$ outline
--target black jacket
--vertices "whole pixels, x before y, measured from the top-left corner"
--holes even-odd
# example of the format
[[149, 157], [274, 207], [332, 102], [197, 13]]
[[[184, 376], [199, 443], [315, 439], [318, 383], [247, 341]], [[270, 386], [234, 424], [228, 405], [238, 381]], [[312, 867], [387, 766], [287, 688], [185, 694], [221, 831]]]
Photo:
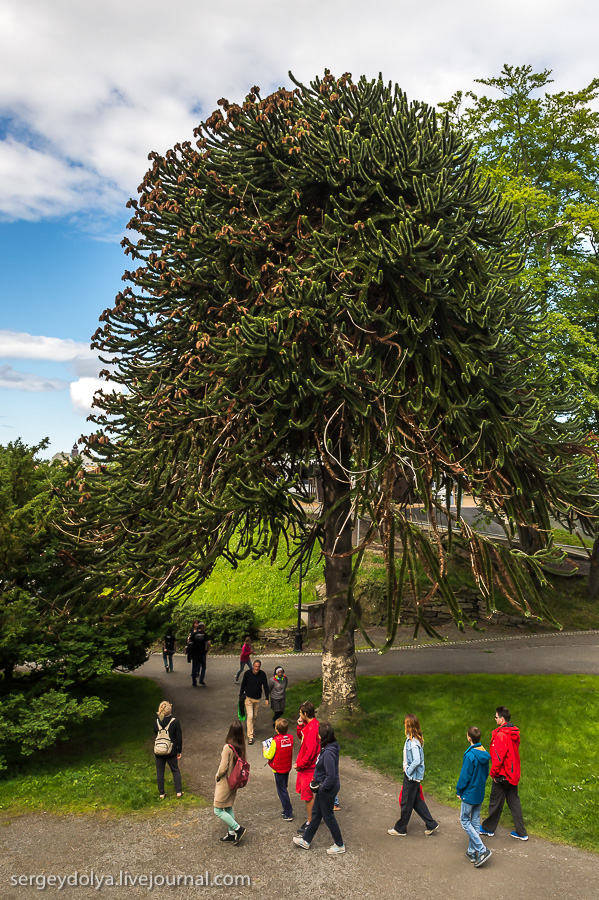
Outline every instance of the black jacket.
[[154, 734], [157, 735], [159, 730], [158, 721], [162, 727], [167, 727], [170, 739], [173, 741], [173, 752], [168, 756], [172, 757], [182, 753], [182, 730], [178, 718], [168, 715], [163, 719], [155, 718], [154, 723]]
[[246, 671], [242, 679], [240, 691], [240, 696], [244, 694], [248, 697], [255, 700], [260, 700], [263, 689], [266, 700], [269, 700], [269, 692], [268, 683], [265, 672], [261, 670], [256, 674], [252, 671]]
[[207, 646], [210, 642], [210, 639], [206, 632], [192, 631], [187, 640], [187, 648], [189, 656], [194, 660], [202, 659], [206, 656], [207, 650]]

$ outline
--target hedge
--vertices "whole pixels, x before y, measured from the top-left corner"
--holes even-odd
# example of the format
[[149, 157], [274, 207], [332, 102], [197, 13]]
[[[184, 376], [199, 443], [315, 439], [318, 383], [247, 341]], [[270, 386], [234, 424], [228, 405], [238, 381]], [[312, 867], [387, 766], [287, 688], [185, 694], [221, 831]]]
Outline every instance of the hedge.
[[185, 640], [190, 631], [194, 619], [204, 622], [206, 627], [206, 631], [214, 645], [222, 645], [234, 643], [241, 643], [246, 635], [255, 636], [257, 631], [254, 612], [249, 604], [232, 605], [228, 604], [216, 604], [189, 602], [173, 610], [173, 626], [178, 639], [178, 648], [183, 649]]

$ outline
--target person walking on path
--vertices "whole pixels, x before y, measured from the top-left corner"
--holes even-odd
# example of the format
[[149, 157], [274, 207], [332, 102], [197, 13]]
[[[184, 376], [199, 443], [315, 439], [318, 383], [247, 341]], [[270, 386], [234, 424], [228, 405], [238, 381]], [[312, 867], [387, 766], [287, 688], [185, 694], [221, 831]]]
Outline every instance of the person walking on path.
[[286, 703], [286, 691], [288, 684], [288, 679], [282, 666], [277, 666], [274, 671], [273, 675], [269, 680], [270, 703], [273, 713], [273, 726], [277, 719], [284, 716]]
[[315, 707], [310, 701], [305, 701], [300, 708], [297, 724], [297, 735], [302, 742], [294, 765], [297, 771], [296, 784], [296, 791], [306, 804], [306, 820], [303, 825], [298, 828], [298, 834], [303, 834], [311, 819], [314, 801], [314, 796], [310, 786], [313, 779], [316, 763], [320, 750], [319, 723], [315, 716]]
[[469, 840], [466, 855], [478, 868], [488, 860], [492, 853], [484, 844], [479, 834], [480, 826], [480, 812], [484, 798], [486, 781], [489, 771], [490, 754], [486, 751], [480, 742], [481, 732], [477, 727], [471, 727], [466, 734], [470, 745], [464, 753], [462, 766], [456, 787], [457, 796], [461, 801], [460, 824], [468, 836]]
[[287, 719], [279, 718], [275, 723], [275, 734], [271, 742], [265, 742], [263, 754], [274, 773], [275, 783], [278, 796], [282, 806], [282, 817], [284, 821], [293, 821], [293, 811], [288, 791], [288, 781], [292, 763], [294, 739], [288, 732], [289, 724]]
[[176, 648], [176, 637], [172, 625], [163, 637], [163, 662], [167, 673], [173, 672], [173, 658]]
[[425, 823], [425, 835], [431, 835], [439, 827], [437, 822], [433, 819], [421, 794], [420, 790], [425, 770], [422, 730], [418, 719], [415, 715], [409, 714], [404, 718], [404, 726], [406, 739], [403, 751], [403, 767], [404, 775], [402, 787], [400, 811], [400, 817], [393, 828], [388, 829], [388, 834], [396, 836], [405, 836], [412, 811], [416, 812]]
[[339, 745], [336, 740], [334, 730], [330, 723], [321, 723], [318, 730], [321, 750], [315, 768], [313, 780], [311, 786], [315, 796], [314, 804], [310, 821], [305, 830], [303, 836], [294, 836], [293, 840], [295, 844], [306, 850], [310, 849], [311, 843], [323, 819], [328, 827], [334, 842], [327, 850], [328, 855], [334, 855], [344, 853], [346, 849], [334, 811], [334, 803], [336, 795], [340, 788], [339, 771]]
[[197, 686], [198, 680], [200, 685], [205, 686], [206, 658], [207, 653], [210, 649], [211, 641], [205, 630], [205, 624], [202, 622], [196, 623], [195, 621], [187, 641], [188, 658], [191, 662], [191, 670], [192, 686]]
[[519, 729], [511, 721], [511, 712], [505, 707], [497, 707], [495, 717], [497, 725], [493, 732], [490, 746], [492, 787], [489, 802], [489, 812], [480, 829], [480, 835], [493, 836], [498, 825], [505, 801], [507, 803], [514, 822], [515, 830], [511, 831], [511, 836], [522, 841], [528, 841], [528, 835], [524, 824], [521, 804], [518, 792], [518, 786], [520, 779], [520, 757], [519, 753], [520, 737]]
[[245, 741], [242, 725], [238, 722], [233, 722], [229, 727], [215, 779], [216, 784], [213, 804], [214, 814], [222, 820], [228, 827], [228, 831], [219, 841], [226, 843], [238, 843], [247, 830], [234, 819], [234, 805], [236, 798], [237, 790], [230, 787], [228, 779], [232, 772], [238, 757], [245, 759]]
[[181, 777], [178, 762], [182, 754], [182, 731], [180, 723], [172, 714], [172, 704], [167, 701], [161, 701], [157, 713], [157, 718], [154, 724], [154, 733], [156, 737], [161, 729], [165, 730], [172, 745], [171, 752], [164, 754], [155, 753], [155, 759], [157, 783], [160, 799], [165, 799], [165, 770], [167, 763], [172, 773], [177, 797], [181, 797], [183, 793]]
[[253, 650], [249, 636], [245, 636], [241, 650], [240, 657], [240, 666], [235, 678], [235, 682], [239, 684], [239, 679], [246, 666], [251, 672], [252, 665], [250, 659]]
[[251, 671], [246, 671], [243, 676], [240, 689], [240, 701], [244, 698], [244, 702], [247, 719], [247, 735], [249, 744], [253, 744], [254, 740], [254, 731], [257, 719], [261, 697], [263, 692], [265, 697], [265, 705], [269, 706], [269, 691], [268, 684], [265, 673], [261, 669], [261, 660], [254, 660]]

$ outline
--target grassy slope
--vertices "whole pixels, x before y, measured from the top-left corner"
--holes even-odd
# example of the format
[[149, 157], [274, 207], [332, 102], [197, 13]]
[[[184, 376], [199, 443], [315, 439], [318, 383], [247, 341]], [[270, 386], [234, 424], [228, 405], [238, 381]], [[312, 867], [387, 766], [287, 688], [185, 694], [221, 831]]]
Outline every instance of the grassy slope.
[[[243, 560], [235, 570], [222, 558], [217, 564], [209, 579], [196, 589], [189, 599], [189, 602], [226, 603], [249, 603], [255, 611], [257, 623], [261, 627], [285, 627], [295, 623], [297, 614], [293, 608], [298, 598], [298, 579], [295, 575], [290, 583], [287, 579], [287, 572], [278, 565], [271, 565], [266, 558]], [[315, 599], [314, 586], [323, 580], [323, 562], [313, 564], [303, 581], [302, 591], [304, 600]]]
[[[249, 603], [255, 611], [258, 625], [262, 627], [285, 627], [293, 625], [296, 619], [294, 608], [298, 595], [297, 576], [288, 583], [286, 571], [264, 559], [242, 561], [236, 570], [221, 560], [208, 580], [195, 591], [190, 600], [220, 603]], [[548, 610], [565, 629], [590, 629], [599, 627], [599, 603], [589, 600], [586, 595], [586, 579], [575, 577], [552, 577], [551, 586], [543, 591]], [[362, 570], [358, 580], [357, 591], [365, 581], [386, 583], [386, 575], [382, 554], [367, 553], [364, 558]], [[462, 587], [475, 588], [475, 583], [468, 564], [463, 560], [454, 558], [451, 565], [450, 580], [454, 589]], [[315, 599], [314, 585], [324, 581], [322, 560], [310, 569], [303, 583], [303, 599], [308, 600]], [[516, 612], [499, 592], [496, 597], [497, 608], [508, 613]]]
[[[118, 812], [154, 809], [161, 803], [158, 799], [150, 726], [163, 693], [156, 683], [149, 679], [112, 675], [90, 684], [87, 692], [109, 702], [109, 706], [100, 719], [72, 729], [70, 738], [56, 747], [41, 751], [0, 776], [0, 810], [13, 814], [42, 809], [56, 813], [86, 813], [104, 810]], [[187, 794], [178, 804], [195, 805], [202, 801]], [[173, 802], [173, 790], [170, 796], [166, 803]], [[167, 786], [170, 773], [167, 767]]]
[[[439, 801], [458, 807], [455, 790], [463, 753], [467, 746], [466, 729], [474, 724], [481, 728], [484, 746], [488, 749], [496, 706], [506, 704], [513, 712], [514, 722], [521, 730], [522, 779], [520, 789], [525, 821], [530, 833], [599, 852], [599, 776], [596, 763], [596, 750], [599, 743], [599, 723], [596, 714], [599, 677], [574, 675], [518, 676], [480, 675], [432, 675], [426, 676], [359, 677], [359, 695], [366, 717], [339, 731], [342, 751], [401, 782], [402, 777], [403, 717], [408, 711], [419, 716], [424, 731], [426, 766], [425, 790]], [[310, 699], [317, 705], [320, 701], [320, 681], [291, 687], [288, 692], [288, 710], [296, 709], [303, 700]], [[397, 805], [392, 804], [384, 813], [391, 825], [396, 817]], [[501, 822], [511, 829], [512, 825], [507, 807]], [[488, 783], [485, 810], [490, 788]]]

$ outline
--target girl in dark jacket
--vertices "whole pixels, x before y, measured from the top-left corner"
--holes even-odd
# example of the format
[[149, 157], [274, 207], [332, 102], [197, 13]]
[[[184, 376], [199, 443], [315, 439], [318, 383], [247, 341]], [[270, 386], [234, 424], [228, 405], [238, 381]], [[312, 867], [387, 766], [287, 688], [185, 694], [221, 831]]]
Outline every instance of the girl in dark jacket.
[[297, 836], [293, 837], [293, 842], [304, 849], [309, 849], [311, 842], [323, 818], [330, 831], [335, 843], [326, 851], [330, 855], [344, 853], [346, 848], [333, 810], [336, 795], [340, 788], [339, 773], [339, 745], [336, 740], [334, 731], [330, 723], [319, 724], [320, 752], [315, 768], [313, 781], [311, 787], [315, 793], [315, 799], [311, 819], [302, 837]]
[[182, 797], [183, 793], [182, 788], [181, 775], [179, 770], [178, 761], [181, 757], [182, 751], [182, 732], [179, 720], [172, 716], [172, 704], [167, 701], [162, 701], [157, 712], [157, 719], [154, 724], [154, 735], [158, 734], [159, 728], [166, 728], [173, 745], [172, 753], [165, 755], [155, 754], [157, 783], [160, 799], [166, 798], [164, 779], [167, 762], [172, 772], [177, 797]]

